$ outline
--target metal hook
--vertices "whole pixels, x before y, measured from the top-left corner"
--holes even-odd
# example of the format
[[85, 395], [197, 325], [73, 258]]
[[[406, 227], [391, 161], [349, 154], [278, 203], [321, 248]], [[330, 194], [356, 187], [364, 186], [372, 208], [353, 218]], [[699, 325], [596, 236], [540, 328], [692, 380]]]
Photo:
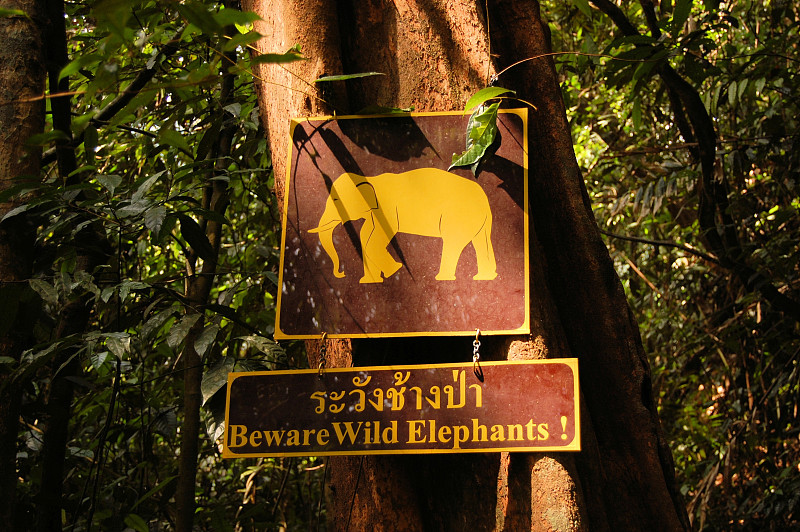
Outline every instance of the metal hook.
[[479, 339], [480, 335], [480, 330], [476, 328], [476, 334], [475, 339], [473, 342], [473, 370], [477, 375], [479, 371], [479, 364], [480, 356], [479, 349], [481, 344]]

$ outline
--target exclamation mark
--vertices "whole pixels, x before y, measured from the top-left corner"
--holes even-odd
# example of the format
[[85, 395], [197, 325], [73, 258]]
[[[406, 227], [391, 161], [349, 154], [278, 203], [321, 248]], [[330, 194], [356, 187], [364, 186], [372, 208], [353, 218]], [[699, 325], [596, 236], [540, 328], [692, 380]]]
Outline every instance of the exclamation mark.
[[566, 429], [567, 421], [567, 417], [565, 416], [561, 416], [562, 433], [561, 437], [562, 441], [567, 439]]

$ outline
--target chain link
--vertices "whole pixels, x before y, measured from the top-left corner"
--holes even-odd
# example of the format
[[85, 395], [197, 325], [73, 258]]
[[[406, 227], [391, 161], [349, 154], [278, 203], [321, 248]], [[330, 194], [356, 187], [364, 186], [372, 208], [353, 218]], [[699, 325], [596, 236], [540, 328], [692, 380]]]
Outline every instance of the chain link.
[[479, 350], [481, 343], [479, 340], [480, 330], [476, 328], [476, 336], [473, 342], [473, 367], [474, 371], [477, 371], [477, 367], [479, 363], [480, 359], [480, 355]]
[[319, 372], [318, 377], [321, 378], [323, 377], [323, 373], [327, 363], [326, 357], [327, 353], [327, 347], [326, 343], [327, 333], [322, 333], [321, 341], [321, 345], [319, 351], [319, 366], [318, 368]]

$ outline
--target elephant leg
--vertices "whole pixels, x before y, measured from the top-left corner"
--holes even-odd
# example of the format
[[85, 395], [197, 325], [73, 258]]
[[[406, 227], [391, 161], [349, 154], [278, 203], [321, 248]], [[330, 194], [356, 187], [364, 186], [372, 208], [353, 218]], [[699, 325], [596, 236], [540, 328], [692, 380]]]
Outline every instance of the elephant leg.
[[478, 272], [473, 278], [475, 280], [492, 280], [497, 277], [496, 266], [496, 261], [491, 240], [491, 218], [488, 218], [485, 224], [472, 241], [472, 244], [476, 253]]
[[364, 268], [364, 276], [360, 279], [359, 283], [382, 283], [383, 279], [389, 277], [402, 267], [402, 263], [396, 262], [387, 249], [388, 244], [395, 234], [389, 235], [383, 228], [375, 227], [374, 221], [371, 217], [366, 219], [360, 233]]
[[436, 280], [456, 280], [455, 274], [458, 261], [465, 247], [468, 242], [462, 238], [443, 237], [442, 255], [439, 272], [435, 277]]

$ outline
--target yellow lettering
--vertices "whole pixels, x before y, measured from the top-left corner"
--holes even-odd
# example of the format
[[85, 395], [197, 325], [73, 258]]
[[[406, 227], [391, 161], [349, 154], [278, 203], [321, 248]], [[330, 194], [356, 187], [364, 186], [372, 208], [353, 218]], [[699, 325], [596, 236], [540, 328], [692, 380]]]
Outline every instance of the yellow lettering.
[[534, 441], [537, 439], [534, 433], [534, 429], [536, 428], [536, 424], [533, 423], [532, 419], [524, 426], [526, 427], [526, 431], [527, 439], [530, 441]]
[[522, 429], [523, 429], [522, 425], [519, 424], [515, 425], [508, 425], [508, 440], [513, 441], [523, 440], [523, 433]]
[[262, 436], [261, 432], [257, 431], [253, 431], [250, 435], [249, 440], [250, 446], [256, 447], [260, 445]]
[[315, 433], [317, 431], [314, 429], [304, 429], [303, 432], [303, 441], [302, 445], [306, 446], [310, 445], [309, 440], [310, 435]]
[[317, 433], [316, 440], [318, 445], [322, 446], [326, 446], [329, 442], [329, 431], [326, 429], [320, 429]]
[[454, 442], [453, 449], [460, 449], [460, 444], [469, 441], [469, 427], [462, 425], [458, 426], [454, 427]]
[[[344, 442], [346, 436], [349, 439], [351, 444], [354, 444], [357, 436], [362, 426], [363, 422], [359, 422], [355, 430], [353, 430], [353, 422], [346, 422], [342, 423], [338, 422], [334, 422], [333, 426], [340, 444]], [[345, 430], [343, 432], [341, 429], [341, 425], [344, 425]]]
[[436, 420], [429, 420], [429, 443], [436, 443]]
[[472, 429], [472, 441], [479, 441], [483, 442], [487, 441], [487, 426], [479, 424], [478, 419], [472, 419], [473, 428]]
[[474, 405], [478, 408], [482, 407], [482, 389], [480, 385], [476, 384], [473, 384], [469, 386], [470, 389], [474, 388], [475, 389], [476, 399], [476, 405]]
[[490, 428], [492, 432], [490, 437], [491, 441], [506, 441], [504, 427], [501, 425], [494, 425]]
[[412, 444], [419, 443], [425, 443], [425, 439], [419, 439], [421, 435], [421, 431], [425, 424], [425, 420], [412, 420], [408, 421], [409, 429], [409, 436], [408, 443]]
[[413, 387], [409, 389], [415, 392], [416, 396], [416, 409], [421, 411], [422, 407], [422, 390], [418, 387]]
[[377, 444], [381, 444], [380, 437], [380, 421], [375, 421], [372, 427], [372, 435], [370, 435], [370, 422], [366, 422], [365, 426], [366, 430], [365, 439], [365, 444], [370, 444], [372, 443]]
[[230, 440], [229, 447], [233, 448], [242, 446], [246, 444], [247, 440], [246, 436], [247, 430], [246, 426], [242, 425], [232, 425], [230, 428]]
[[390, 427], [385, 428], [382, 433], [382, 437], [383, 443], [398, 443], [397, 434], [397, 421], [390, 421]]
[[290, 430], [288, 433], [288, 438], [286, 444], [288, 446], [296, 446], [300, 445], [300, 432], [297, 430]]
[[282, 438], [286, 431], [262, 431], [265, 438], [267, 446], [272, 446], [274, 441], [274, 445], [280, 445]]
[[439, 439], [442, 443], [446, 443], [450, 441], [451, 432], [451, 428], [448, 426], [443, 426], [439, 429], [438, 433]]
[[549, 437], [548, 424], [544, 423], [545, 424], [539, 424], [538, 428], [539, 438], [539, 439], [543, 440], [547, 440]]

